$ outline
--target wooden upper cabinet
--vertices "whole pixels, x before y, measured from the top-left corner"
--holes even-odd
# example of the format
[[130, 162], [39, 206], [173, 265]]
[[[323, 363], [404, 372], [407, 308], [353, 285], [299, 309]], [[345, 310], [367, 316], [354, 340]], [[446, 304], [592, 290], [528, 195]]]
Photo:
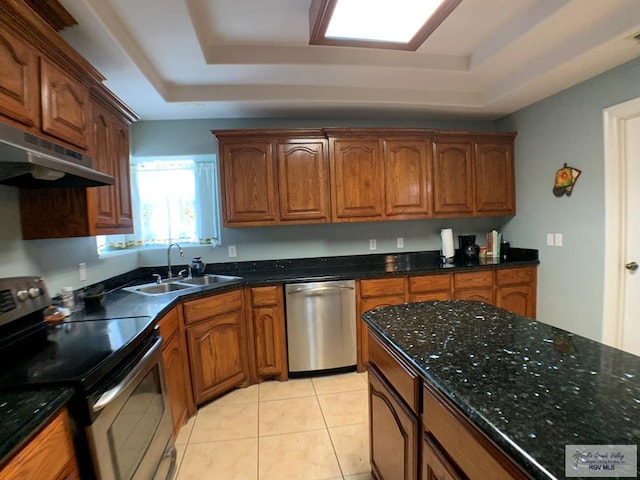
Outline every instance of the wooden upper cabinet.
[[276, 221], [278, 217], [276, 194], [276, 172], [273, 157], [273, 147], [271, 142], [259, 142], [253, 143], [243, 142], [241, 143], [225, 143], [221, 145], [221, 167], [224, 193], [223, 200], [224, 224], [228, 226], [242, 225], [247, 223], [258, 224], [265, 224]]
[[384, 140], [386, 215], [410, 218], [427, 217], [430, 213], [429, 190], [430, 183], [428, 169], [430, 167], [428, 141], [413, 140]]
[[380, 220], [385, 217], [384, 178], [384, 166], [380, 139], [374, 138], [330, 138], [331, 164], [333, 222], [365, 221]]
[[32, 126], [36, 124], [38, 115], [39, 92], [37, 55], [27, 43], [10, 33], [4, 25], [0, 22], [0, 114], [27, 126]]
[[96, 102], [92, 105], [92, 144], [94, 163], [94, 168], [115, 178], [114, 185], [92, 188], [87, 190], [87, 194], [91, 218], [90, 223], [90, 230], [92, 235], [133, 233], [133, 219], [131, 197], [129, 155], [129, 128], [128, 124], [120, 120], [111, 112]]
[[277, 144], [278, 179], [280, 220], [284, 222], [296, 222], [311, 221], [315, 223], [322, 223], [330, 221], [329, 180], [329, 170], [327, 146], [327, 141], [319, 139], [314, 141], [304, 140], [297, 141], [293, 140]]
[[515, 189], [513, 153], [513, 137], [502, 140], [493, 140], [489, 139], [477, 142], [475, 146], [475, 213], [479, 215], [515, 215]]
[[433, 188], [434, 216], [472, 215], [473, 211], [473, 170], [472, 163], [473, 145], [471, 140], [438, 138], [433, 141]]
[[41, 57], [40, 64], [42, 123], [42, 130], [46, 133], [72, 144], [82, 149], [87, 149], [89, 145], [90, 120], [89, 89], [64, 71], [45, 58]]

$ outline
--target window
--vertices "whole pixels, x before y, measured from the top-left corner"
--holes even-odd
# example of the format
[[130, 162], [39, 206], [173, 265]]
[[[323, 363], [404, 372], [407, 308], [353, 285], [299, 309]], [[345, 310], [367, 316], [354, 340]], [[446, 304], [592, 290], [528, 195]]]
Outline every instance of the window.
[[165, 245], [174, 242], [185, 244], [215, 245], [219, 242], [219, 214], [217, 188], [217, 171], [215, 157], [209, 156], [177, 157], [150, 159], [132, 158], [131, 169], [132, 198], [134, 218], [134, 233], [127, 235], [111, 235], [98, 238], [98, 252], [150, 246]]

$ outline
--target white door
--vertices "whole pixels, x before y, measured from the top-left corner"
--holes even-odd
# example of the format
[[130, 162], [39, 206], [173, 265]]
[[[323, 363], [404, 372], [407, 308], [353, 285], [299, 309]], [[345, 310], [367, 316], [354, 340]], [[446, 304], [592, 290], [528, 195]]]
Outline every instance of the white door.
[[640, 98], [604, 110], [605, 170], [605, 268], [602, 342], [640, 356], [640, 268], [634, 269], [634, 262], [640, 265]]
[[640, 356], [640, 270], [638, 266], [640, 262], [640, 116], [626, 120], [625, 136], [626, 152], [626, 170], [622, 179], [625, 184], [626, 202], [625, 214], [626, 220], [626, 232], [624, 245], [625, 253], [623, 257], [624, 267], [623, 275], [624, 289], [624, 298], [622, 332], [622, 349]]

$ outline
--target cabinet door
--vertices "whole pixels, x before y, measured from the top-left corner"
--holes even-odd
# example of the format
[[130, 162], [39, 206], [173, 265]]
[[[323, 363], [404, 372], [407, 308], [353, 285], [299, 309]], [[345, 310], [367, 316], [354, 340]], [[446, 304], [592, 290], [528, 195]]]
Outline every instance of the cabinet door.
[[[103, 108], [94, 104], [92, 110], [93, 159], [95, 169], [108, 175], [115, 176], [116, 164], [114, 160], [113, 123], [112, 115]], [[117, 226], [117, 184], [90, 189], [87, 194], [92, 196], [93, 225], [97, 233], [102, 234], [104, 230], [108, 230]]]
[[378, 297], [362, 298], [359, 304], [358, 320], [360, 334], [358, 344], [359, 344], [358, 361], [358, 371], [365, 371], [365, 365], [369, 360], [368, 333], [368, 326], [361, 317], [361, 314], [366, 311], [376, 308], [393, 305], [398, 305], [406, 302], [406, 295], [404, 294]]
[[464, 480], [467, 478], [458, 473], [456, 468], [448, 461], [446, 457], [425, 433], [422, 442], [422, 480]]
[[60, 413], [32, 440], [23, 447], [0, 471], [0, 480], [32, 479], [45, 480], [75, 480], [80, 479], [73, 443], [68, 414], [66, 409]]
[[428, 158], [429, 154], [428, 143], [423, 141], [393, 140], [384, 141], [386, 216], [401, 216], [411, 218], [423, 218], [429, 216], [430, 212], [428, 189]]
[[500, 307], [515, 313], [521, 315], [531, 318], [535, 318], [535, 311], [533, 288], [531, 285], [517, 285], [519, 286], [498, 287], [496, 294], [496, 306]]
[[38, 85], [38, 78], [37, 57], [35, 53], [27, 44], [10, 33], [6, 27], [0, 24], [0, 113], [27, 126], [35, 125], [38, 114], [38, 103], [40, 95]]
[[90, 135], [89, 100], [89, 91], [87, 87], [71, 77], [65, 72], [45, 59], [41, 57], [41, 86], [42, 130], [51, 135], [75, 145], [83, 149], [87, 149]]
[[332, 139], [330, 140], [331, 152], [331, 168], [332, 182], [334, 189], [332, 196], [333, 220], [337, 222], [380, 220], [384, 217], [384, 167], [382, 159], [380, 141], [376, 139]]
[[456, 290], [454, 296], [454, 300], [475, 300], [483, 302], [489, 304], [494, 304], [494, 294], [492, 288], [480, 288], [478, 289], [461, 290]]
[[113, 131], [113, 145], [114, 159], [116, 170], [117, 214], [117, 227], [119, 233], [133, 233], [133, 212], [131, 196], [130, 167], [129, 130], [129, 126], [121, 122], [115, 121]]
[[371, 464], [377, 478], [389, 480], [393, 479], [414, 480], [418, 478], [418, 447], [419, 423], [415, 416], [379, 375], [375, 369], [371, 368], [369, 372], [369, 409], [371, 448]]
[[475, 147], [475, 213], [481, 215], [515, 215], [515, 188], [513, 154], [513, 143], [510, 139], [509, 142], [477, 143]]
[[273, 158], [272, 143], [264, 143], [230, 143], [221, 145], [221, 167], [223, 182], [223, 209], [224, 225], [229, 226], [256, 225], [274, 223], [278, 218], [275, 168]]
[[436, 139], [433, 143], [433, 208], [435, 216], [449, 216], [473, 213], [473, 181], [472, 158], [472, 145], [470, 141], [449, 141]]
[[224, 393], [248, 380], [248, 371], [246, 363], [245, 338], [242, 322], [242, 310], [236, 310], [215, 316], [187, 328], [187, 339], [194, 397], [195, 403], [198, 405]]
[[452, 299], [451, 290], [452, 274], [439, 274], [437, 275], [429, 275], [409, 277], [409, 301], [412, 302], [442, 300], [448, 300]]
[[178, 432], [180, 428], [187, 420], [189, 408], [189, 391], [191, 387], [185, 374], [188, 370], [186, 363], [186, 354], [183, 349], [180, 339], [180, 334], [176, 332], [166, 343], [163, 347], [162, 353], [167, 385], [169, 400], [173, 421], [173, 426], [174, 436]]
[[330, 218], [329, 183], [329, 174], [327, 148], [327, 140], [319, 140], [315, 141], [290, 142], [277, 145], [278, 172], [279, 181], [280, 220], [287, 222], [292, 221], [312, 221], [316, 223], [328, 222]]
[[278, 376], [280, 380], [286, 380], [287, 374], [285, 317], [282, 286], [251, 287], [252, 309], [252, 320], [254, 340], [253, 344], [255, 352], [256, 369], [258, 377], [265, 378]]

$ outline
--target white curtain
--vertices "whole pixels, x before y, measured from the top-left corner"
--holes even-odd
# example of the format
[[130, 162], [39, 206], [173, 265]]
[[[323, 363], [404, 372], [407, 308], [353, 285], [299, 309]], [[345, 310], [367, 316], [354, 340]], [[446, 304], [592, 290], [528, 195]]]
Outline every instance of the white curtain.
[[131, 169], [132, 199], [134, 215], [134, 233], [129, 235], [108, 235], [102, 242], [102, 250], [115, 250], [156, 245], [166, 245], [173, 242], [184, 244], [209, 244], [214, 245], [218, 243], [219, 221], [217, 170], [214, 156], [192, 158], [175, 157], [150, 160], [132, 159]]

